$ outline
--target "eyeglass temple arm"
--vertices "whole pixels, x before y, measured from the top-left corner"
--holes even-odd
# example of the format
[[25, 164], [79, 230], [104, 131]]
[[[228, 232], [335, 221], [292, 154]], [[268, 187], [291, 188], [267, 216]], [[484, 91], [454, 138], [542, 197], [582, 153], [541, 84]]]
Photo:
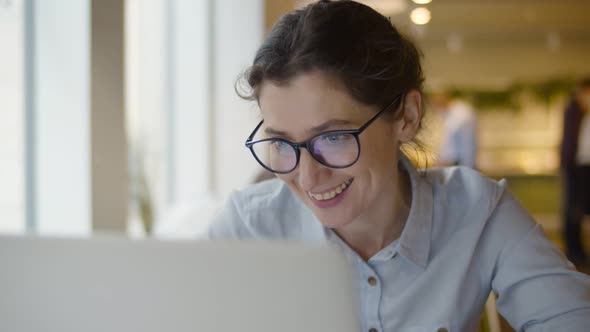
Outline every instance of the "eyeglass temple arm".
[[247, 144], [253, 140], [253, 138], [261, 126], [263, 124], [264, 120], [261, 120], [259, 124], [257, 125], [253, 131], [248, 137], [246, 141], [246, 145]]
[[370, 125], [382, 114], [390, 108], [396, 103], [398, 102], [401, 96], [402, 95], [398, 96], [389, 104], [380, 111], [375, 115], [366, 123], [358, 130], [359, 134], [361, 133]]

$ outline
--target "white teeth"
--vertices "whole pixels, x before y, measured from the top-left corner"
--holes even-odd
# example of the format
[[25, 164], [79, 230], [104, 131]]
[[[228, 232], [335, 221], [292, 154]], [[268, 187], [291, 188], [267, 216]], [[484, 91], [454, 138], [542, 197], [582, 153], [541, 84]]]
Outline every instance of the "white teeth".
[[316, 200], [321, 201], [331, 199], [342, 193], [347, 186], [349, 186], [352, 181], [352, 179], [350, 179], [343, 183], [342, 184], [331, 191], [323, 193], [315, 194], [308, 192], [308, 195], [312, 198]]

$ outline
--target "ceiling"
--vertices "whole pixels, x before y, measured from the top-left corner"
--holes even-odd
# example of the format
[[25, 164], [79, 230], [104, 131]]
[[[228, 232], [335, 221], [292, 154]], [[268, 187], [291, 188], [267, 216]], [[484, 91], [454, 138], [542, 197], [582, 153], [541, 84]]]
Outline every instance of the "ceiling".
[[[431, 85], [505, 86], [516, 81], [540, 81], [558, 77], [590, 74], [590, 0], [434, 0], [428, 5], [416, 5], [410, 0], [360, 0], [377, 9], [390, 18], [393, 24], [416, 41], [423, 52], [427, 82]], [[414, 25], [409, 18], [411, 11], [418, 7], [425, 7], [431, 11], [431, 21], [423, 26]], [[267, 11], [269, 4], [281, 2], [283, 12], [311, 1], [307, 0], [267, 0]], [[276, 14], [268, 20], [275, 21]]]
[[[548, 34], [552, 34], [564, 44], [590, 44], [590, 1], [586, 0], [434, 0], [429, 4], [424, 6], [432, 12], [432, 19], [427, 25], [423, 26], [422, 32], [414, 35], [424, 43], [446, 43], [449, 35], [460, 35], [467, 44], [496, 43], [503, 45], [517, 43], [533, 44], [546, 42]], [[390, 16], [394, 24], [407, 31], [415, 30], [415, 25], [409, 21], [409, 12], [417, 6], [410, 1], [399, 0], [409, 5], [404, 11], [396, 13], [383, 13]]]

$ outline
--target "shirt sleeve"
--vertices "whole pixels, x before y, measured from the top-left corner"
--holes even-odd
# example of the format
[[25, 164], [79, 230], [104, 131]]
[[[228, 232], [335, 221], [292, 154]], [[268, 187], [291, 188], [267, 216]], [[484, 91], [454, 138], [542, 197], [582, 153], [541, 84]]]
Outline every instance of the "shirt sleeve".
[[590, 324], [590, 277], [577, 271], [556, 246], [546, 238], [540, 225], [536, 224], [521, 205], [510, 196], [501, 201], [495, 214], [496, 221], [504, 224], [504, 231], [503, 247], [497, 259], [492, 284], [493, 291], [498, 296], [497, 305], [498, 310], [517, 331], [587, 331]]
[[241, 239], [247, 237], [248, 231], [247, 227], [245, 225], [242, 214], [239, 207], [239, 198], [237, 193], [233, 193], [227, 200], [222, 208], [213, 219], [207, 231], [207, 238], [211, 240], [224, 239], [226, 240], [231, 239]]
[[590, 314], [590, 309], [586, 308], [555, 317], [545, 322], [537, 324], [531, 324], [530, 327], [525, 327], [525, 331], [530, 332], [550, 332], [557, 331], [580, 332], [585, 332], [589, 330], [588, 321]]

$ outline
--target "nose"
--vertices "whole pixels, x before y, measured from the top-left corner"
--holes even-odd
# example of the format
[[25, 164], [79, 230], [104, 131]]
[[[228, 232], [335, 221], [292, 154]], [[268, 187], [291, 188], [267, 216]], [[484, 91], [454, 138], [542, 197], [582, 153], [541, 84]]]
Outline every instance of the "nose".
[[313, 158], [309, 152], [305, 149], [301, 149], [301, 153], [298, 168], [298, 179], [300, 187], [305, 190], [309, 190], [315, 187], [319, 183], [321, 176], [321, 174], [326, 168]]

